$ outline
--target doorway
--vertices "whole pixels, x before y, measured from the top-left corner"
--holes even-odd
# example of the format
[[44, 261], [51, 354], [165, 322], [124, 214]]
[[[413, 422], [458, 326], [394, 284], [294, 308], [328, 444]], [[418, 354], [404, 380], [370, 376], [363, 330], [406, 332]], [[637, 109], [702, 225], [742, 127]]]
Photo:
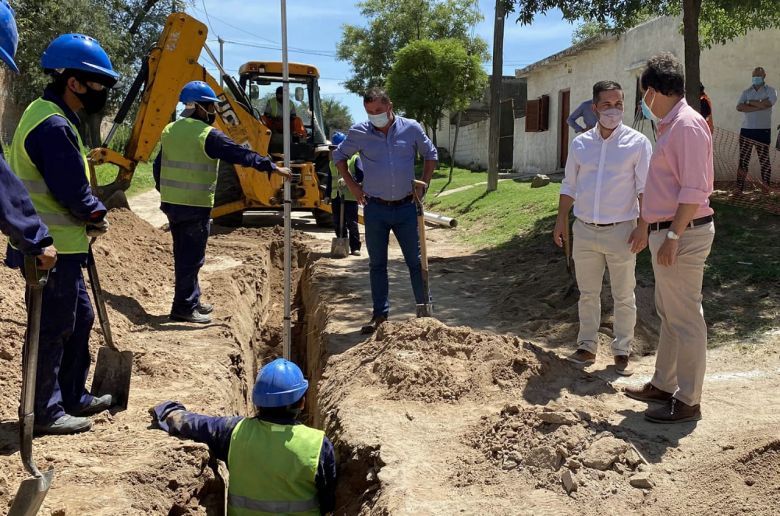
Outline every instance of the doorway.
[[566, 162], [568, 157], [569, 141], [569, 127], [567, 121], [570, 111], [570, 90], [562, 90], [560, 93], [560, 113], [559, 124], [560, 128], [559, 133], [559, 154], [560, 158], [559, 163], [559, 168], [565, 168]]

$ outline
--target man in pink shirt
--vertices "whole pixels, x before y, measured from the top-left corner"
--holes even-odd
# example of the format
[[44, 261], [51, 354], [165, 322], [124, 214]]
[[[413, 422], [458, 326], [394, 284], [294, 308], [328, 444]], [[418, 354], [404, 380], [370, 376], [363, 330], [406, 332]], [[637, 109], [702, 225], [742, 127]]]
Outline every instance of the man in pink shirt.
[[661, 324], [655, 372], [651, 381], [640, 387], [628, 387], [625, 391], [629, 397], [648, 402], [662, 402], [663, 406], [645, 411], [645, 418], [656, 423], [679, 423], [701, 419], [700, 402], [706, 365], [707, 329], [703, 314], [701, 293], [705, 261], [710, 252], [714, 237], [713, 211], [709, 204], [709, 197], [713, 190], [714, 173], [712, 139], [705, 119], [686, 103], [683, 66], [672, 54], [661, 54], [651, 58], [641, 77], [641, 85], [645, 93], [641, 105], [646, 117], [656, 122], [658, 129], [657, 144], [651, 159], [642, 205], [640, 225], [650, 228], [649, 242], [655, 279], [655, 301]]

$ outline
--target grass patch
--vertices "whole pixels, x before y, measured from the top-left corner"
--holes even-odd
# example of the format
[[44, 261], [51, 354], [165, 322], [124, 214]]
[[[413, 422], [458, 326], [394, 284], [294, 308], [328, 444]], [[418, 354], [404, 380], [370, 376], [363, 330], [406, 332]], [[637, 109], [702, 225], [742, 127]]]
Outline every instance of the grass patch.
[[[725, 205], [715, 202], [716, 236], [705, 270], [703, 295], [705, 315], [710, 328], [710, 348], [729, 342], [758, 342], [754, 339], [779, 326], [780, 316], [780, 216], [760, 211]], [[552, 247], [551, 233], [557, 211], [559, 187], [555, 184], [539, 189], [530, 189], [530, 183], [507, 181], [499, 184], [498, 191], [487, 194], [484, 185], [443, 197], [428, 196], [427, 205], [431, 210], [459, 219], [457, 238], [478, 249], [489, 250], [498, 259], [506, 252], [531, 265], [539, 260], [548, 260], [547, 249]], [[653, 276], [650, 251], [646, 249], [637, 258], [637, 276], [652, 284]]]
[[442, 192], [449, 191], [461, 187], [487, 181], [487, 171], [474, 172], [466, 169], [455, 167], [453, 170], [453, 176], [452, 181], [448, 185], [449, 171], [449, 165], [444, 165], [436, 169], [433, 176], [429, 191], [430, 198]]
[[[152, 172], [152, 163], [139, 162], [135, 170], [130, 187], [125, 193], [129, 197], [143, 193], [154, 188], [155, 184]], [[104, 164], [96, 167], [96, 173], [98, 181], [98, 185], [105, 185], [111, 183], [115, 179], [117, 172], [117, 166]]]
[[532, 189], [529, 182], [506, 181], [499, 184], [498, 191], [486, 193], [485, 187], [481, 186], [443, 197], [428, 197], [428, 205], [432, 211], [438, 212], [458, 219], [460, 229], [459, 234], [461, 239], [478, 248], [502, 247], [508, 245], [519, 235], [542, 232], [547, 228], [551, 229], [550, 220], [557, 212], [559, 188], [556, 184], [544, 188]]

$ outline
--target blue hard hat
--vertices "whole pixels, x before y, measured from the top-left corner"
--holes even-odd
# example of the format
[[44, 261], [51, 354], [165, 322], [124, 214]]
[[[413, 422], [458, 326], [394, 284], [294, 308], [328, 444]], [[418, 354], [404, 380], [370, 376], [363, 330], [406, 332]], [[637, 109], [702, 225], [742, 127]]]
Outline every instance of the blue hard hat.
[[0, 59], [8, 65], [15, 73], [20, 73], [14, 59], [18, 43], [18, 33], [14, 13], [7, 0], [0, 0]]
[[181, 92], [179, 99], [180, 103], [199, 102], [219, 102], [219, 99], [214, 91], [206, 82], [200, 81], [191, 81], [184, 86]]
[[74, 69], [106, 77], [110, 79], [108, 86], [112, 86], [120, 76], [117, 72], [113, 70], [112, 64], [108, 56], [97, 40], [87, 35], [71, 33], [62, 35], [53, 40], [44, 52], [41, 61], [41, 66], [46, 70]]
[[337, 146], [341, 144], [346, 138], [345, 134], [341, 132], [337, 132], [332, 135], [331, 140], [332, 144]]
[[308, 383], [299, 367], [292, 362], [279, 358], [264, 366], [258, 374], [252, 393], [252, 399], [255, 406], [263, 408], [275, 408], [289, 406], [299, 401], [304, 395], [308, 388]]

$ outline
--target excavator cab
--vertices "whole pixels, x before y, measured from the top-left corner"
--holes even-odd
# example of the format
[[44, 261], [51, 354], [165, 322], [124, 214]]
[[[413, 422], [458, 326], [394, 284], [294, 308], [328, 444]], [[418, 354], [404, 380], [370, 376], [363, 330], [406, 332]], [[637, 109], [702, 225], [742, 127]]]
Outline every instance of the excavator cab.
[[[315, 161], [317, 153], [327, 152], [327, 141], [322, 119], [318, 80], [319, 76], [318, 70], [310, 65], [290, 63], [288, 68], [290, 81], [291, 143], [291, 160]], [[239, 68], [239, 84], [251, 102], [253, 110], [271, 131], [271, 139], [269, 143], [269, 151], [271, 155], [282, 154], [283, 150], [282, 118], [278, 92], [282, 86], [282, 62], [249, 62]]]

